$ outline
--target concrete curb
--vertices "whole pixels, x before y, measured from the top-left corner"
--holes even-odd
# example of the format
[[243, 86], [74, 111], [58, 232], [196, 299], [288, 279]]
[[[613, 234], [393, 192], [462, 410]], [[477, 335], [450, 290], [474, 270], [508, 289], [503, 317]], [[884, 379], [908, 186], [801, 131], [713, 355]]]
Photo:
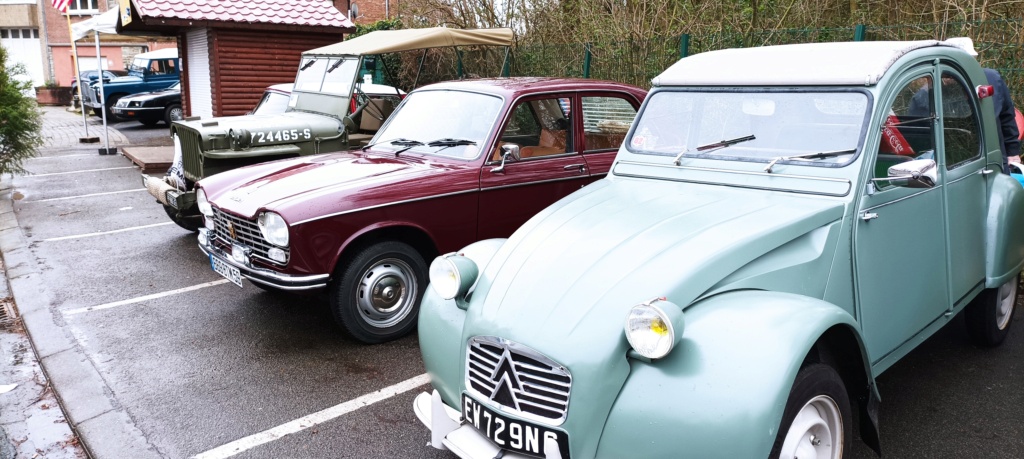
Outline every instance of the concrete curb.
[[56, 395], [72, 429], [78, 436], [90, 457], [98, 459], [115, 458], [161, 458], [160, 454], [147, 440], [128, 413], [120, 407], [102, 376], [64, 325], [63, 316], [52, 306], [55, 302], [41, 279], [36, 261], [18, 223], [11, 199], [12, 176], [2, 176], [0, 180], [0, 248], [11, 290], [37, 358]]

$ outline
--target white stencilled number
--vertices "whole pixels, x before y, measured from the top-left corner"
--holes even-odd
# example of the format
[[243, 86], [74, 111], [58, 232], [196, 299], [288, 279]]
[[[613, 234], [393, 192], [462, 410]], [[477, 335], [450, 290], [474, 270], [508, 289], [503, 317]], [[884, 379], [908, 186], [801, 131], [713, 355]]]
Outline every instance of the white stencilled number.
[[299, 138], [297, 129], [293, 129], [290, 131], [290, 135], [291, 139], [296, 140], [300, 139]]
[[255, 141], [255, 139], [257, 132], [251, 132], [250, 135], [251, 135], [250, 142], [251, 143]]
[[291, 140], [290, 132], [288, 131], [283, 131], [282, 134], [282, 138], [284, 141], [288, 141]]
[[308, 129], [304, 129], [303, 134], [305, 139], [307, 140], [311, 138], [311, 133], [310, 129], [306, 128]]
[[258, 142], [260, 142], [261, 143], [266, 141], [265, 136], [265, 132], [258, 132], [259, 138]]
[[282, 141], [283, 140], [281, 131], [277, 131], [275, 135], [273, 136], [275, 140], [280, 141]]

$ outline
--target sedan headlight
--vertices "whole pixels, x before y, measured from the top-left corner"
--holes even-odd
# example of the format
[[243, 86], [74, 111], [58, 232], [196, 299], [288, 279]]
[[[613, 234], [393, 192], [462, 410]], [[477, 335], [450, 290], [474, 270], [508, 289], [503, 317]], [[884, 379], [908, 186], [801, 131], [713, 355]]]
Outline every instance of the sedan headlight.
[[628, 342], [635, 351], [642, 356], [651, 359], [658, 359], [667, 355], [673, 349], [678, 337], [682, 334], [684, 322], [682, 309], [663, 298], [657, 298], [634, 306], [627, 315], [625, 326], [625, 332]]
[[205, 191], [200, 187], [196, 192], [196, 203], [199, 210], [202, 215], [209, 218], [213, 218], [213, 212], [212, 207], [207, 198]]
[[279, 247], [287, 247], [289, 242], [289, 229], [287, 224], [279, 214], [272, 212], [262, 212], [258, 218], [258, 226], [265, 240]]
[[444, 299], [448, 300], [464, 296], [476, 280], [478, 273], [478, 266], [470, 259], [457, 253], [450, 253], [436, 257], [429, 267], [429, 274], [430, 284], [437, 294]]

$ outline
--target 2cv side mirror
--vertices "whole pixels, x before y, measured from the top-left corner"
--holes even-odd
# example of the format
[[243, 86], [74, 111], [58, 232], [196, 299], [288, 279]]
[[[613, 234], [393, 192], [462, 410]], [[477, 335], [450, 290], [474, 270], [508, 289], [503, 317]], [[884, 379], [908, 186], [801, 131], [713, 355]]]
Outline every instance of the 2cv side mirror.
[[500, 147], [502, 152], [502, 157], [500, 165], [491, 169], [491, 173], [503, 173], [507, 161], [513, 162], [520, 161], [520, 146], [515, 144], [505, 144]]
[[890, 166], [887, 172], [889, 177], [872, 179], [872, 182], [887, 182], [899, 187], [920, 188], [930, 188], [934, 187], [937, 181], [937, 170], [935, 161], [931, 159], [920, 159], [905, 162]]

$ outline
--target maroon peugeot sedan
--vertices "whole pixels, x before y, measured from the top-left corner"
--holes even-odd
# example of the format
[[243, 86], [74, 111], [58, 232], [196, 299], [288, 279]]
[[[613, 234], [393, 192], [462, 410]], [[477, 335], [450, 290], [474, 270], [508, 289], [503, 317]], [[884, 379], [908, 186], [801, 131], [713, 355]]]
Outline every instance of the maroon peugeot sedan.
[[506, 237], [542, 209], [583, 186], [605, 176], [646, 91], [626, 84], [582, 79], [512, 78], [449, 82], [426, 86], [409, 94], [366, 147], [359, 150], [281, 160], [233, 170], [203, 179], [196, 197], [206, 225], [199, 234], [200, 247], [208, 255], [214, 270], [241, 287], [245, 279], [261, 289], [295, 291], [327, 288], [334, 317], [343, 329], [362, 342], [377, 343], [401, 337], [415, 328], [420, 299], [428, 282], [427, 267], [432, 257], [485, 238]]

